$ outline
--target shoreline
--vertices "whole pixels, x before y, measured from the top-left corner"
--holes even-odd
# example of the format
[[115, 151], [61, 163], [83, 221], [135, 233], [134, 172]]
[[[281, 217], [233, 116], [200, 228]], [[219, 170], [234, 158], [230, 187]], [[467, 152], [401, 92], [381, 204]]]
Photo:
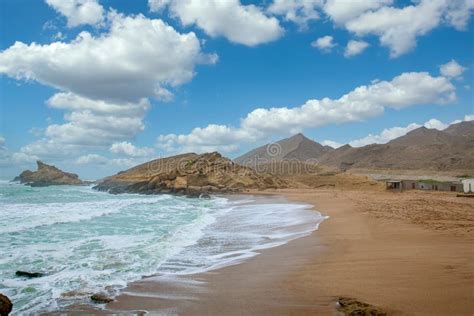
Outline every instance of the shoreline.
[[132, 283], [102, 311], [89, 307], [99, 314], [128, 311], [158, 311], [170, 314], [191, 315], [315, 315], [335, 315], [337, 296], [352, 297], [380, 308], [389, 314], [400, 315], [471, 315], [474, 310], [474, 295], [473, 238], [440, 233], [395, 219], [379, 218], [359, 211], [353, 195], [365, 195], [370, 199], [371, 192], [348, 192], [332, 190], [309, 190], [299, 189], [258, 192], [248, 192], [254, 195], [281, 195], [290, 202], [309, 203], [323, 215], [328, 216], [310, 236], [300, 238], [280, 246], [259, 251], [259, 255], [238, 264], [199, 274], [182, 277], [166, 282], [153, 277]]

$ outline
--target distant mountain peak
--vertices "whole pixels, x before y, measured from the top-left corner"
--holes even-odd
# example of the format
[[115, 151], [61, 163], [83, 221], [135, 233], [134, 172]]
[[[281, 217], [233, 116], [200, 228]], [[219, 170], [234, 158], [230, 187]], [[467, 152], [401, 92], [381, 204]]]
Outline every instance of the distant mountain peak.
[[288, 159], [300, 161], [305, 161], [311, 159], [316, 159], [324, 153], [335, 150], [331, 147], [324, 146], [308, 138], [303, 133], [298, 133], [290, 137], [279, 141], [265, 145], [250, 151], [234, 160], [235, 162], [249, 166], [254, 166], [257, 164], [257, 160], [266, 161], [280, 161]]

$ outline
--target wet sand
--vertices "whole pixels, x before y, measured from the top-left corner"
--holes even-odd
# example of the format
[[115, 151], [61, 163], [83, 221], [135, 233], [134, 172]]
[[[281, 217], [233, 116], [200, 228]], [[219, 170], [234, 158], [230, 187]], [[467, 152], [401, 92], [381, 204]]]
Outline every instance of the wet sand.
[[[107, 311], [148, 311], [153, 314], [157, 312], [173, 315], [336, 315], [336, 297], [345, 295], [376, 306], [391, 314], [398, 315], [472, 315], [474, 311], [474, 254], [473, 219], [474, 205], [472, 199], [450, 201], [451, 195], [436, 196], [444, 202], [437, 206], [455, 217], [450, 219], [448, 215], [430, 219], [430, 224], [437, 222], [436, 228], [411, 221], [411, 213], [401, 214], [409, 218], [392, 216], [390, 209], [381, 215], [379, 209], [392, 200], [401, 203], [406, 199], [406, 207], [410, 210], [411, 199], [432, 201], [432, 196], [422, 195], [375, 196], [374, 192], [350, 192], [330, 190], [285, 190], [276, 192], [291, 200], [313, 204], [316, 210], [331, 217], [321, 224], [320, 228], [307, 237], [301, 238], [282, 246], [262, 251], [259, 255], [241, 264], [206, 273], [167, 282], [154, 278], [147, 279], [131, 284], [114, 302], [107, 305]], [[461, 211], [464, 215], [461, 226], [454, 231], [449, 229]], [[449, 224], [446, 229], [439, 229], [445, 222]]]

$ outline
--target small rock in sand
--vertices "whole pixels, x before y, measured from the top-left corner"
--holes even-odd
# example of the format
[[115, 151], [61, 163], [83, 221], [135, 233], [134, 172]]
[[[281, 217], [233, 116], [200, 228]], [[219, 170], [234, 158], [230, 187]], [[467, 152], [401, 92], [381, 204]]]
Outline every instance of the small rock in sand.
[[353, 298], [343, 297], [339, 297], [337, 301], [338, 305], [338, 310], [342, 312], [346, 315], [353, 316], [386, 316], [387, 314], [379, 308], [366, 303], [361, 302]]
[[113, 301], [111, 298], [103, 294], [95, 294], [91, 296], [91, 300], [95, 303], [102, 304], [109, 303]]

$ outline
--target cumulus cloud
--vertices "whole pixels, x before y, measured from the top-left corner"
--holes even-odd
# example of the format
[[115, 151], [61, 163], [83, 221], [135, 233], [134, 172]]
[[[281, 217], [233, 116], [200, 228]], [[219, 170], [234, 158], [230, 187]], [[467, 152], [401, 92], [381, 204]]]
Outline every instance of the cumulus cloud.
[[358, 1], [336, 0], [327, 0], [324, 4], [323, 9], [325, 12], [336, 24], [341, 25], [353, 19], [370, 10], [374, 10], [393, 3], [393, 0], [368, 0]]
[[379, 36], [380, 44], [389, 48], [391, 57], [397, 57], [408, 52], [416, 46], [417, 38], [426, 34], [436, 28], [444, 25], [453, 27], [458, 30], [466, 30], [474, 5], [474, 0], [417, 0], [412, 3], [401, 7], [395, 5], [395, 0], [369, 0], [359, 1], [337, 0], [274, 0], [269, 7], [269, 12], [278, 15], [284, 16], [286, 20], [305, 25], [307, 21], [317, 19], [321, 15], [326, 15], [337, 27], [344, 28], [360, 37], [371, 35]]
[[[389, 47], [390, 51], [391, 57], [397, 57], [409, 51], [415, 47], [417, 37], [424, 35], [445, 22], [459, 29], [463, 28], [469, 19], [470, 11], [474, 8], [472, 0], [458, 0], [454, 1], [438, 0], [421, 0], [415, 5], [409, 5], [402, 8], [389, 6], [383, 7], [375, 11], [370, 11], [360, 15], [346, 22], [345, 26], [349, 31], [361, 36], [372, 34], [379, 36], [381, 45]], [[453, 14], [457, 16], [456, 12], [466, 12], [462, 17], [453, 17]]]
[[138, 165], [136, 164], [144, 163], [146, 159], [140, 158], [117, 158], [111, 159], [100, 155], [94, 154], [87, 154], [80, 157], [73, 161], [74, 164], [79, 165], [98, 165], [112, 167], [128, 168]]
[[141, 117], [129, 117], [107, 116], [98, 115], [91, 111], [86, 110], [84, 111], [76, 111], [69, 113], [64, 116], [66, 123], [62, 124], [54, 124], [50, 125], [46, 128], [45, 135], [51, 139], [58, 143], [79, 145], [88, 146], [106, 146], [112, 142], [123, 139], [129, 139], [140, 132], [144, 130], [144, 125]]
[[331, 51], [337, 44], [332, 40], [334, 40], [332, 36], [327, 36], [329, 35], [325, 36], [324, 36], [317, 39], [311, 43], [311, 46], [320, 50], [326, 53]]
[[195, 128], [188, 134], [177, 135], [173, 134], [161, 135], [158, 139], [159, 146], [171, 150], [183, 152], [190, 148], [205, 151], [209, 148], [227, 151], [234, 150], [236, 145], [243, 142], [252, 143], [266, 138], [272, 135], [285, 135], [297, 133], [306, 128], [313, 128], [326, 125], [360, 121], [380, 115], [386, 107], [397, 109], [424, 104], [444, 104], [452, 102], [456, 99], [455, 88], [448, 79], [441, 77], [433, 77], [425, 72], [402, 73], [390, 81], [375, 81], [368, 85], [360, 86], [337, 99], [324, 98], [320, 100], [313, 99], [298, 107], [260, 108], [254, 110], [241, 120], [239, 127], [212, 124], [202, 128]]
[[66, 17], [68, 27], [74, 27], [85, 24], [96, 25], [102, 23], [104, 20], [104, 10], [102, 6], [95, 0], [46, 0], [46, 3], [50, 6], [56, 11], [62, 15]]
[[[57, 93], [47, 100], [46, 104], [50, 107], [69, 111], [64, 117], [66, 123], [60, 124], [52, 124], [47, 127], [44, 134], [49, 140], [50, 147], [54, 143], [58, 148], [65, 144], [72, 145], [90, 147], [106, 147], [115, 142], [121, 141], [125, 139], [131, 139], [144, 130], [143, 120], [150, 105], [148, 99], [143, 98], [137, 102], [111, 102], [100, 100], [93, 100], [76, 95], [70, 92], [66, 93]], [[40, 143], [45, 142], [42, 139]]]
[[344, 144], [329, 140], [325, 140], [320, 143], [325, 146], [329, 146], [333, 148], [338, 148], [343, 146]]
[[451, 61], [447, 63], [440, 66], [440, 71], [441, 75], [442, 75], [449, 78], [457, 78], [461, 76], [466, 69], [466, 68], [462, 66], [454, 60], [451, 60]]
[[94, 100], [82, 97], [72, 93], [69, 92], [65, 93], [56, 93], [45, 102], [49, 107], [59, 109], [75, 111], [87, 110], [106, 115], [142, 117], [150, 107], [149, 99], [143, 98], [137, 102], [109, 102], [101, 100]]
[[148, 5], [151, 12], [159, 12], [163, 10], [168, 6], [171, 1], [172, 0], [148, 0]]
[[85, 165], [92, 164], [101, 165], [109, 163], [107, 158], [100, 155], [94, 154], [87, 154], [89, 155], [85, 155], [81, 156], [75, 160], [75, 163], [79, 165]]
[[258, 6], [252, 5], [242, 5], [239, 0], [211, 0], [207, 1], [193, 0], [181, 0], [159, 1], [149, 0], [149, 6], [151, 11], [161, 11], [167, 5], [172, 16], [178, 18], [183, 25], [187, 26], [195, 24], [207, 34], [212, 37], [216, 37], [223, 36], [232, 42], [250, 46], [254, 46], [273, 41], [279, 38], [283, 35], [284, 31], [277, 18], [267, 16]]
[[40, 158], [34, 155], [29, 155], [25, 153], [21, 152], [16, 152], [12, 153], [6, 145], [6, 141], [4, 137], [0, 135], [0, 167], [8, 167], [12, 165], [18, 165], [23, 166], [28, 164], [34, 162]]
[[363, 52], [369, 45], [367, 42], [363, 41], [352, 40], [350, 41], [349, 41], [346, 47], [344, 55], [346, 57], [351, 57], [359, 54]]
[[[47, 106], [66, 111], [63, 123], [49, 125], [42, 134], [42, 138], [21, 148], [19, 153], [31, 156], [52, 157], [67, 157], [76, 156], [82, 152], [97, 149], [107, 149], [115, 143], [125, 142], [132, 139], [145, 128], [143, 120], [150, 106], [149, 98], [166, 100], [172, 97], [172, 93], [169, 89], [185, 83], [194, 77], [196, 63], [216, 63], [216, 55], [202, 53], [200, 42], [194, 33], [181, 34], [161, 20], [151, 20], [142, 15], [126, 16], [112, 12], [108, 18], [110, 23], [108, 31], [96, 36], [83, 31], [71, 42], [54, 42], [46, 45], [16, 43], [0, 53], [0, 73], [19, 80], [33, 81], [62, 90], [46, 100]], [[142, 155], [141, 149], [137, 148], [133, 155]]]
[[238, 148], [237, 143], [244, 142], [251, 140], [257, 140], [256, 135], [247, 130], [230, 127], [222, 125], [211, 124], [203, 128], [194, 128], [190, 134], [184, 135], [169, 134], [165, 135], [159, 135], [157, 146], [168, 151], [175, 151], [178, 146], [180, 151], [195, 152], [207, 152], [219, 150], [226, 153], [236, 151]]
[[119, 154], [123, 154], [129, 156], [135, 157], [148, 156], [152, 155], [154, 151], [152, 148], [145, 147], [141, 148], [137, 147], [131, 143], [129, 142], [124, 141], [122, 142], [118, 142], [111, 145], [110, 150], [112, 153]]
[[195, 64], [216, 62], [216, 55], [202, 54], [199, 40], [194, 33], [181, 34], [162, 21], [148, 19], [141, 15], [126, 17], [116, 13], [111, 18], [112, 23], [108, 32], [95, 36], [87, 32], [82, 32], [71, 42], [55, 42], [43, 45], [18, 42], [0, 53], [0, 72], [16, 79], [33, 80], [49, 86], [94, 100], [99, 100], [136, 102], [145, 97], [151, 97], [159, 99], [169, 99], [171, 92], [167, 89], [185, 83], [193, 78]]
[[323, 1], [321, 0], [307, 0], [303, 1], [299, 0], [274, 0], [268, 8], [268, 12], [277, 15], [283, 16], [285, 20], [293, 22], [299, 25], [301, 29], [306, 29], [309, 21], [315, 20], [319, 19], [320, 16], [318, 12], [318, 8], [322, 5]]

